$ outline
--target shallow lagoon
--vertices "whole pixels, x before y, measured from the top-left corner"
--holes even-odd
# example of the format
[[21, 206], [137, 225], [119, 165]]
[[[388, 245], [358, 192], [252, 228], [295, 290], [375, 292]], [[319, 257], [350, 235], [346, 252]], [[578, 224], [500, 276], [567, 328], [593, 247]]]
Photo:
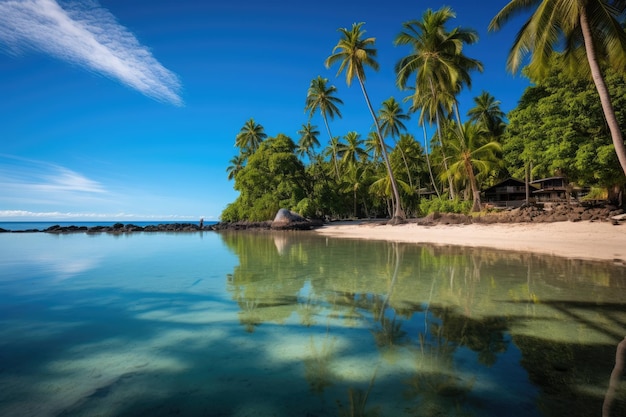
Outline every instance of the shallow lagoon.
[[[510, 252], [323, 238], [310, 233], [235, 233], [51, 235], [37, 234], [0, 234], [0, 415], [7, 416], [411, 416], [601, 416], [618, 343], [626, 336], [626, 267]], [[612, 401], [611, 416], [626, 415], [626, 383], [620, 381]]]

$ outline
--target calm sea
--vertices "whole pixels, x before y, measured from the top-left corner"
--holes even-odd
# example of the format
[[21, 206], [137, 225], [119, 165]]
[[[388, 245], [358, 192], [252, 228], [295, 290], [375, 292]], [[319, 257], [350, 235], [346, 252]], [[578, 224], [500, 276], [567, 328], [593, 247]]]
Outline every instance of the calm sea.
[[[142, 221], [132, 222], [128, 221], [102, 222], [74, 222], [70, 221], [66, 222], [36, 222], [0, 222], [0, 228], [3, 229], [12, 231], [27, 230], [44, 230], [54, 225], [67, 226], [72, 226], [72, 225], [80, 227], [84, 226], [88, 227], [103, 226], [112, 226], [117, 223], [128, 224], [132, 224], [143, 227], [151, 225], [185, 223], [199, 224], [199, 221]], [[204, 221], [205, 225], [214, 224], [217, 222], [211, 221]]]
[[593, 263], [523, 253], [326, 238], [305, 232], [270, 233], [201, 232], [180, 234], [157, 233], [109, 234], [0, 234], [0, 416], [504, 416], [601, 416], [603, 403], [612, 416], [626, 416], [626, 386], [623, 373], [612, 376], [618, 345], [626, 335], [626, 268], [608, 263]]

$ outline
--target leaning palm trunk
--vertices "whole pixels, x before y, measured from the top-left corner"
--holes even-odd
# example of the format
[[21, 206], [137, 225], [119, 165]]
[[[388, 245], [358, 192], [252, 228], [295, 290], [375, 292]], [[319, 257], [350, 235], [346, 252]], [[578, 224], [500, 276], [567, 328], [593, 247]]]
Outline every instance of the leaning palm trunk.
[[599, 95], [602, 107], [611, 135], [614, 148], [621, 166], [626, 175], [626, 148], [624, 144], [624, 140], [619, 126], [606, 84], [597, 60], [597, 55], [593, 43], [591, 30], [588, 19], [586, 8], [583, 6], [580, 10], [580, 23], [584, 41], [586, 53], [588, 60], [593, 80]]
[[404, 150], [400, 147], [399, 148], [400, 152], [403, 159], [403, 160], [407, 174], [411, 190], [413, 190], [412, 176], [411, 175], [409, 167]]
[[360, 76], [356, 76], [360, 85], [368, 107], [373, 118], [381, 146], [381, 152], [389, 175], [393, 193], [393, 219], [397, 221], [404, 220], [405, 216], [401, 208], [401, 205], [399, 193], [397, 185], [386, 150], [386, 146], [382, 135], [379, 123], [374, 111], [362, 80]]
[[[332, 136], [330, 128], [325, 114], [323, 114], [323, 119], [329, 136], [329, 140], [333, 141], [332, 140]], [[337, 159], [333, 154], [333, 157], [335, 172], [337, 179], [338, 181], [340, 177], [340, 175], [337, 160]]]

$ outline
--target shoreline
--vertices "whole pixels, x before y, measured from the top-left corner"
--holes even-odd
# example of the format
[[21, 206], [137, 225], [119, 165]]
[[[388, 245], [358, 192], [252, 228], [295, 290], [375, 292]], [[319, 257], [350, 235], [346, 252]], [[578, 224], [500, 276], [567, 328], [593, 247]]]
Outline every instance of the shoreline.
[[434, 225], [419, 225], [415, 223], [407, 223], [399, 225], [388, 225], [380, 222], [356, 221], [327, 224], [312, 231], [320, 235], [331, 237], [390, 241], [420, 244], [449, 245], [472, 247], [481, 247], [522, 252], [529, 252], [575, 259], [612, 262], [626, 265], [626, 227], [608, 222], [593, 222], [589, 221], [541, 223], [517, 223]]

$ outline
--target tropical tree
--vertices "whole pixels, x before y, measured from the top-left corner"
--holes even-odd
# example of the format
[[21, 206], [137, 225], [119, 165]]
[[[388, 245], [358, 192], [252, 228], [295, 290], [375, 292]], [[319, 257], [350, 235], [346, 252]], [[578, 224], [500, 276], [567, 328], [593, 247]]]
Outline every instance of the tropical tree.
[[[370, 131], [367, 137], [364, 142], [366, 152], [371, 156], [373, 161], [377, 163], [381, 162], [382, 156], [382, 152], [381, 143], [378, 136], [376, 132]], [[386, 144], [386, 148], [387, 154], [392, 149]]]
[[235, 156], [229, 161], [229, 165], [226, 170], [228, 175], [228, 180], [233, 180], [238, 172], [245, 166], [246, 158], [245, 154], [240, 153]]
[[[437, 10], [427, 9], [420, 20], [411, 20], [403, 24], [403, 29], [394, 40], [395, 45], [410, 45], [412, 50], [410, 54], [403, 58], [396, 64], [397, 84], [400, 89], [410, 89], [407, 84], [410, 77], [415, 73], [415, 84], [412, 95], [414, 111], [427, 106], [427, 111], [422, 113], [420, 119], [423, 123], [423, 116], [427, 114], [431, 122], [435, 120], [437, 124], [437, 131], [441, 132], [441, 119], [443, 111], [451, 112], [454, 108], [461, 135], [462, 130], [456, 97], [464, 84], [471, 85], [470, 71], [476, 69], [482, 71], [482, 65], [479, 61], [469, 58], [462, 53], [463, 45], [476, 43], [478, 37], [475, 31], [458, 27], [448, 32], [445, 27], [448, 21], [456, 16], [450, 7], [445, 6]], [[450, 197], [454, 198], [454, 185], [449, 181]], [[440, 142], [443, 138], [439, 134]]]
[[333, 137], [328, 122], [328, 118], [333, 119], [336, 114], [341, 119], [341, 113], [338, 107], [338, 105], [344, 104], [342, 100], [335, 96], [337, 89], [334, 85], [327, 87], [328, 79], [319, 76], [312, 80], [307, 93], [305, 108], [305, 112], [309, 111], [309, 119], [318, 109], [322, 117], [331, 141]]
[[406, 127], [402, 121], [409, 120], [409, 116], [404, 111], [400, 105], [393, 96], [382, 103], [382, 106], [378, 113], [378, 117], [383, 135], [386, 137], [390, 137], [394, 138], [400, 135], [401, 131], [406, 131]]
[[[533, 0], [512, 0], [494, 17], [489, 26], [489, 30], [498, 30], [513, 16], [527, 11], [531, 8], [536, 9], [518, 33], [508, 56], [507, 67], [513, 73], [517, 72], [527, 54], [531, 53], [528, 70], [531, 77], [542, 78], [549, 68], [550, 58], [560, 43], [564, 44], [563, 55], [571, 63], [570, 68], [575, 72], [579, 72], [589, 70], [599, 95], [603, 111], [622, 170], [626, 175], [626, 148], [623, 137], [601, 67], [604, 64], [623, 72], [626, 67], [626, 33], [619, 20], [623, 15], [626, 4], [623, 0]], [[579, 65], [585, 56], [589, 68]]]
[[302, 129], [298, 131], [300, 138], [298, 143], [298, 147], [296, 151], [297, 155], [301, 156], [308, 155], [309, 161], [313, 161], [315, 153], [314, 148], [320, 145], [319, 140], [316, 138], [319, 136], [319, 132], [314, 125], [309, 122], [302, 125]]
[[448, 141], [447, 145], [451, 151], [449, 168], [443, 175], [454, 177], [458, 179], [463, 178], [467, 180], [471, 189], [473, 200], [472, 211], [481, 211], [481, 206], [480, 193], [476, 176], [480, 173], [488, 173], [497, 163], [496, 153], [500, 151], [501, 147], [497, 141], [492, 140], [489, 132], [481, 125], [467, 121], [463, 127], [463, 135], [456, 131], [457, 135], [452, 135], [457, 139]]
[[340, 141], [339, 137], [332, 137], [327, 146], [323, 152], [324, 156], [330, 157], [331, 161], [332, 161], [335, 172], [336, 178], [338, 182], [340, 178], [339, 164], [339, 160], [341, 156], [341, 149], [342, 145]]
[[255, 122], [253, 118], [250, 118], [244, 125], [236, 137], [235, 146], [239, 148], [241, 153], [247, 157], [256, 151], [261, 143], [267, 136], [262, 125]]
[[386, 148], [379, 122], [374, 111], [365, 87], [365, 66], [370, 67], [376, 71], [380, 67], [375, 59], [377, 51], [374, 47], [375, 37], [364, 38], [365, 31], [362, 28], [364, 22], [359, 23], [354, 23], [350, 29], [346, 28], [340, 28], [341, 38], [337, 44], [333, 49], [332, 53], [326, 60], [325, 64], [327, 68], [338, 62], [340, 63], [339, 69], [337, 75], [345, 70], [346, 76], [346, 82], [349, 87], [356, 76], [359, 83], [372, 118], [380, 141], [383, 158], [386, 166], [393, 193], [393, 219], [397, 221], [404, 221], [404, 214], [401, 207], [401, 203], [397, 184], [387, 155]]
[[255, 221], [272, 220], [279, 208], [295, 209], [299, 202], [306, 197], [306, 179], [304, 166], [295, 154], [296, 144], [283, 133], [262, 142], [257, 151], [248, 158], [247, 163], [235, 177], [235, 188], [240, 193], [235, 202], [230, 204], [222, 213], [221, 217], [223, 221], [233, 221], [244, 220]]
[[[562, 70], [562, 59], [555, 57], [547, 75], [535, 84], [527, 88], [519, 101], [518, 106], [506, 115], [509, 121], [502, 139], [504, 160], [511, 175], [521, 177], [525, 175], [526, 168], [532, 165], [531, 176], [537, 178], [555, 175], [559, 171], [572, 182], [580, 186], [606, 188], [609, 192], [608, 198], [619, 204], [619, 192], [626, 184], [626, 180], [614, 149], [595, 85], [587, 78], [573, 77]], [[617, 116], [622, 130], [626, 132], [626, 74], [608, 69], [605, 75], [607, 85], [613, 97]]]
[[352, 167], [358, 164], [359, 161], [367, 159], [368, 153], [360, 146], [363, 144], [363, 140], [360, 139], [360, 135], [356, 131], [351, 131], [346, 134], [344, 138], [346, 142], [339, 145], [339, 152], [342, 156], [342, 163], [347, 165], [348, 167]]
[[483, 91], [480, 95], [474, 98], [475, 106], [468, 111], [469, 121], [480, 124], [488, 130], [495, 139], [500, 138], [504, 132], [506, 125], [504, 121], [505, 115], [500, 106], [500, 101], [495, 99], [489, 92]]
[[393, 151], [399, 153], [402, 161], [402, 165], [406, 174], [411, 189], [414, 190], [415, 184], [413, 184], [412, 173], [422, 172], [421, 164], [423, 152], [421, 147], [412, 134], [405, 133], [400, 135], [399, 139], [396, 144]]
[[419, 204], [420, 196], [419, 191], [422, 187], [422, 177], [427, 171], [424, 166], [423, 149], [412, 134], [404, 133], [399, 136], [394, 148], [390, 154], [390, 159], [399, 180], [408, 181], [411, 192], [402, 194], [404, 204], [403, 206], [408, 214], [412, 211], [416, 210]]

